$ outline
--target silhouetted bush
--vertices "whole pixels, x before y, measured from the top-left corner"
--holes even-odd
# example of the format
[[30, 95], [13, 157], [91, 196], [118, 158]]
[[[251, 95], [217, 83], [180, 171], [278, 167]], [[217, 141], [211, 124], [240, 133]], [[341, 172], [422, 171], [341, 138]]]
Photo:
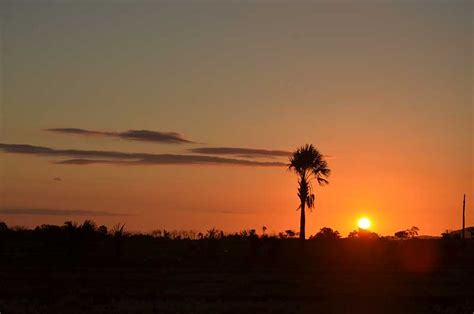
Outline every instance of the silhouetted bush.
[[461, 240], [461, 234], [457, 233], [454, 233], [448, 230], [445, 231], [445, 232], [441, 234], [443, 240]]
[[209, 230], [208, 230], [204, 236], [205, 239], [214, 240], [220, 239], [224, 237], [224, 232], [214, 228], [213, 228]]
[[299, 236], [299, 233], [296, 232], [290, 229], [289, 230], [285, 230], [285, 232], [284, 233], [280, 232], [278, 235], [278, 237], [282, 239], [293, 238]]
[[107, 226], [103, 225], [101, 225], [101, 226], [97, 228], [97, 232], [101, 235], [103, 236], [107, 235], [108, 231], [108, 230]]
[[9, 229], [6, 223], [4, 222], [0, 222], [0, 233], [5, 232], [7, 232]]

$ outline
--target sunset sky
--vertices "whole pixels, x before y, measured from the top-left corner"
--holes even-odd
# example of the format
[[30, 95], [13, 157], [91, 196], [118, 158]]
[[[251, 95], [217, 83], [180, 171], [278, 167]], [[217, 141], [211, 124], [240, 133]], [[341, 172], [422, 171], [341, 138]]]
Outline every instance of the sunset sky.
[[299, 228], [297, 177], [285, 169], [286, 153], [310, 142], [326, 156], [332, 172], [329, 186], [315, 187], [316, 207], [307, 217], [307, 235], [327, 226], [346, 234], [355, 229], [360, 216], [371, 217], [373, 231], [386, 235], [416, 225], [422, 234], [440, 235], [445, 229], [460, 229], [463, 192], [467, 195], [467, 225], [474, 225], [473, 159], [473, 1], [145, 1], [96, 1], [3, 1], [0, 5], [0, 102], [0, 220], [10, 225], [30, 226], [91, 218], [99, 224], [125, 223], [128, 230], [148, 232], [157, 228], [206, 230], [212, 227], [230, 231], [267, 226], [269, 233]]

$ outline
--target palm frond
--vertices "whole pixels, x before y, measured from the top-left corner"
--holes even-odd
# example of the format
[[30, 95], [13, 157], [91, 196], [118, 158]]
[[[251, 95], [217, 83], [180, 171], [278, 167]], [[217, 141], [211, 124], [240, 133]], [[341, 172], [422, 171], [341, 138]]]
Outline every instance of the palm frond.
[[328, 167], [327, 161], [325, 160], [323, 155], [312, 145], [305, 144], [307, 145], [298, 148], [289, 159], [288, 169], [309, 180], [309, 176], [311, 175], [315, 178], [320, 178], [322, 177], [325, 181], [318, 180], [318, 183], [322, 182], [325, 184], [329, 183], [325, 178], [329, 177], [331, 171]]
[[329, 184], [329, 181], [323, 178], [319, 177], [317, 179], [319, 185], [324, 185]]
[[310, 209], [314, 208], [315, 200], [315, 196], [314, 194], [310, 194], [306, 200], [306, 203], [309, 209]]

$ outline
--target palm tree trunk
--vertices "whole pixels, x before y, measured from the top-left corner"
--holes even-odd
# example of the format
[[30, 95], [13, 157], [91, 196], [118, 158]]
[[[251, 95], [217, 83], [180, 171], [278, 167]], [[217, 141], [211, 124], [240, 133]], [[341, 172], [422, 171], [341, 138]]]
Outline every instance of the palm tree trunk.
[[300, 240], [305, 240], [305, 201], [303, 198], [301, 201], [301, 209], [300, 226]]

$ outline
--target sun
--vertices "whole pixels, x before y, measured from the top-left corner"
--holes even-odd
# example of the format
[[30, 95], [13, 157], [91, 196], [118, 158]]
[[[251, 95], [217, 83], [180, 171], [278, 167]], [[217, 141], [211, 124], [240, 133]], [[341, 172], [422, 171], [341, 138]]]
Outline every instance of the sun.
[[371, 225], [371, 221], [367, 218], [365, 217], [363, 217], [358, 220], [358, 227], [362, 229], [369, 229]]

